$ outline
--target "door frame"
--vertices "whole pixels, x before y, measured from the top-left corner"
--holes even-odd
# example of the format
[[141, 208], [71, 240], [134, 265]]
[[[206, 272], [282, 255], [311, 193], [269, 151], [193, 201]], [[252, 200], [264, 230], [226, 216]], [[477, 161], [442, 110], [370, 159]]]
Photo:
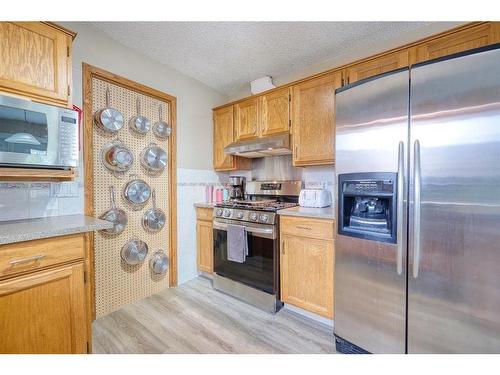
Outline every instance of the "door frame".
[[[169, 278], [169, 287], [177, 287], [177, 203], [176, 180], [176, 97], [170, 95], [86, 63], [82, 63], [83, 71], [82, 77], [83, 91], [83, 152], [85, 177], [84, 182], [84, 214], [90, 216], [95, 216], [94, 203], [94, 192], [93, 187], [94, 183], [93, 170], [93, 128], [92, 95], [92, 79], [97, 78], [167, 103], [171, 107], [169, 123], [173, 131], [168, 139], [168, 176], [169, 210], [167, 214], [169, 219], [169, 257], [170, 261]], [[96, 316], [95, 309], [94, 245], [94, 232], [88, 232], [86, 244], [89, 261], [92, 318], [94, 321]]]

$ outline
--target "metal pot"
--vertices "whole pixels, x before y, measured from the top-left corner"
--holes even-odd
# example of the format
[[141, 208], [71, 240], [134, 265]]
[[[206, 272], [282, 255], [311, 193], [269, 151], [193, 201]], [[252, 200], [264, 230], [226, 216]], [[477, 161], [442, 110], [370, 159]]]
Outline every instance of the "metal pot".
[[168, 157], [166, 151], [165, 151], [155, 143], [152, 143], [142, 151], [140, 157], [141, 163], [144, 167], [150, 171], [155, 172], [160, 172], [164, 170], [167, 164]]
[[104, 166], [109, 170], [113, 172], [125, 172], [129, 170], [133, 163], [134, 159], [133, 154], [130, 149], [125, 146], [121, 140], [118, 139], [114, 141], [109, 143], [104, 146], [101, 152], [101, 160]]
[[119, 131], [123, 127], [124, 123], [124, 118], [121, 112], [113, 108], [111, 108], [109, 104], [110, 100], [109, 88], [106, 88], [106, 108], [103, 108], [95, 112], [94, 117], [94, 123], [99, 127], [105, 131], [111, 133], [115, 133]]
[[136, 265], [142, 263], [145, 259], [148, 253], [148, 245], [143, 241], [137, 238], [133, 238], [122, 247], [121, 252], [121, 257], [127, 264], [132, 265]]
[[166, 216], [164, 212], [156, 206], [156, 198], [155, 189], [152, 192], [152, 208], [148, 209], [144, 214], [142, 222], [144, 229], [151, 232], [157, 232], [161, 230], [164, 226], [166, 221]]
[[119, 234], [123, 232], [128, 222], [128, 217], [124, 210], [116, 208], [115, 199], [115, 195], [114, 186], [109, 186], [110, 196], [111, 208], [99, 217], [102, 219], [114, 223], [112, 228], [101, 230], [104, 232], [110, 234]]
[[140, 115], [140, 101], [138, 97], [136, 100], [136, 116], [132, 117], [129, 121], [129, 125], [132, 130], [140, 134], [144, 134], [148, 133], [151, 127], [151, 123], [149, 119], [145, 117]]
[[[149, 185], [142, 179], [136, 178], [127, 183], [123, 191], [123, 194], [125, 198], [134, 208], [141, 207], [148, 201], [151, 195], [151, 189]], [[131, 176], [138, 176], [133, 174]]]
[[169, 265], [169, 259], [168, 257], [163, 250], [159, 250], [154, 253], [149, 262], [150, 268], [155, 274], [164, 274], [167, 272]]
[[163, 139], [167, 139], [170, 135], [172, 131], [171, 127], [168, 124], [168, 123], [162, 120], [162, 107], [160, 103], [159, 108], [159, 121], [154, 124], [153, 129], [153, 133], [159, 138]]

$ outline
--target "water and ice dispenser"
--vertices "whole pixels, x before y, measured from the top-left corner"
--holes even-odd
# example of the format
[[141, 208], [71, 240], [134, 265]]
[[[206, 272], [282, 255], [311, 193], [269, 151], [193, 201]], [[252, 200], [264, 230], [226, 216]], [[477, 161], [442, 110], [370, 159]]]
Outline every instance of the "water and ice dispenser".
[[338, 216], [339, 220], [338, 227], [339, 234], [364, 239], [392, 243], [396, 243], [396, 237], [397, 173], [389, 173], [378, 172], [374, 173], [352, 173], [339, 175], [339, 195]]

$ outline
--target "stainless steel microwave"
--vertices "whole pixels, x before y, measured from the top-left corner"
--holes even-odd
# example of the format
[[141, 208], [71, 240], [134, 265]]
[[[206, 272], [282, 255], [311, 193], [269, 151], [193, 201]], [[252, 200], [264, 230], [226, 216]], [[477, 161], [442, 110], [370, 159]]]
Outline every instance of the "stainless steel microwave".
[[79, 131], [78, 126], [78, 113], [73, 110], [34, 102], [4, 95], [0, 95], [0, 166], [40, 168], [54, 168], [63, 169], [78, 166], [78, 159], [79, 155], [78, 144]]

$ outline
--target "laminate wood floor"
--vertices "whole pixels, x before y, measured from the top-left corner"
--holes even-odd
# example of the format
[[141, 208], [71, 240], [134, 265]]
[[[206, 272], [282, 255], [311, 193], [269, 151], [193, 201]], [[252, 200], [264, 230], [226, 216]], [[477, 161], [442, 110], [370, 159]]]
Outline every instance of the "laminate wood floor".
[[160, 293], [131, 304], [95, 321], [93, 325], [93, 353], [239, 353], [243, 354], [270, 353], [335, 353], [333, 330], [284, 310], [274, 315], [270, 314], [212, 289], [210, 281], [199, 277], [176, 288], [168, 289]]

